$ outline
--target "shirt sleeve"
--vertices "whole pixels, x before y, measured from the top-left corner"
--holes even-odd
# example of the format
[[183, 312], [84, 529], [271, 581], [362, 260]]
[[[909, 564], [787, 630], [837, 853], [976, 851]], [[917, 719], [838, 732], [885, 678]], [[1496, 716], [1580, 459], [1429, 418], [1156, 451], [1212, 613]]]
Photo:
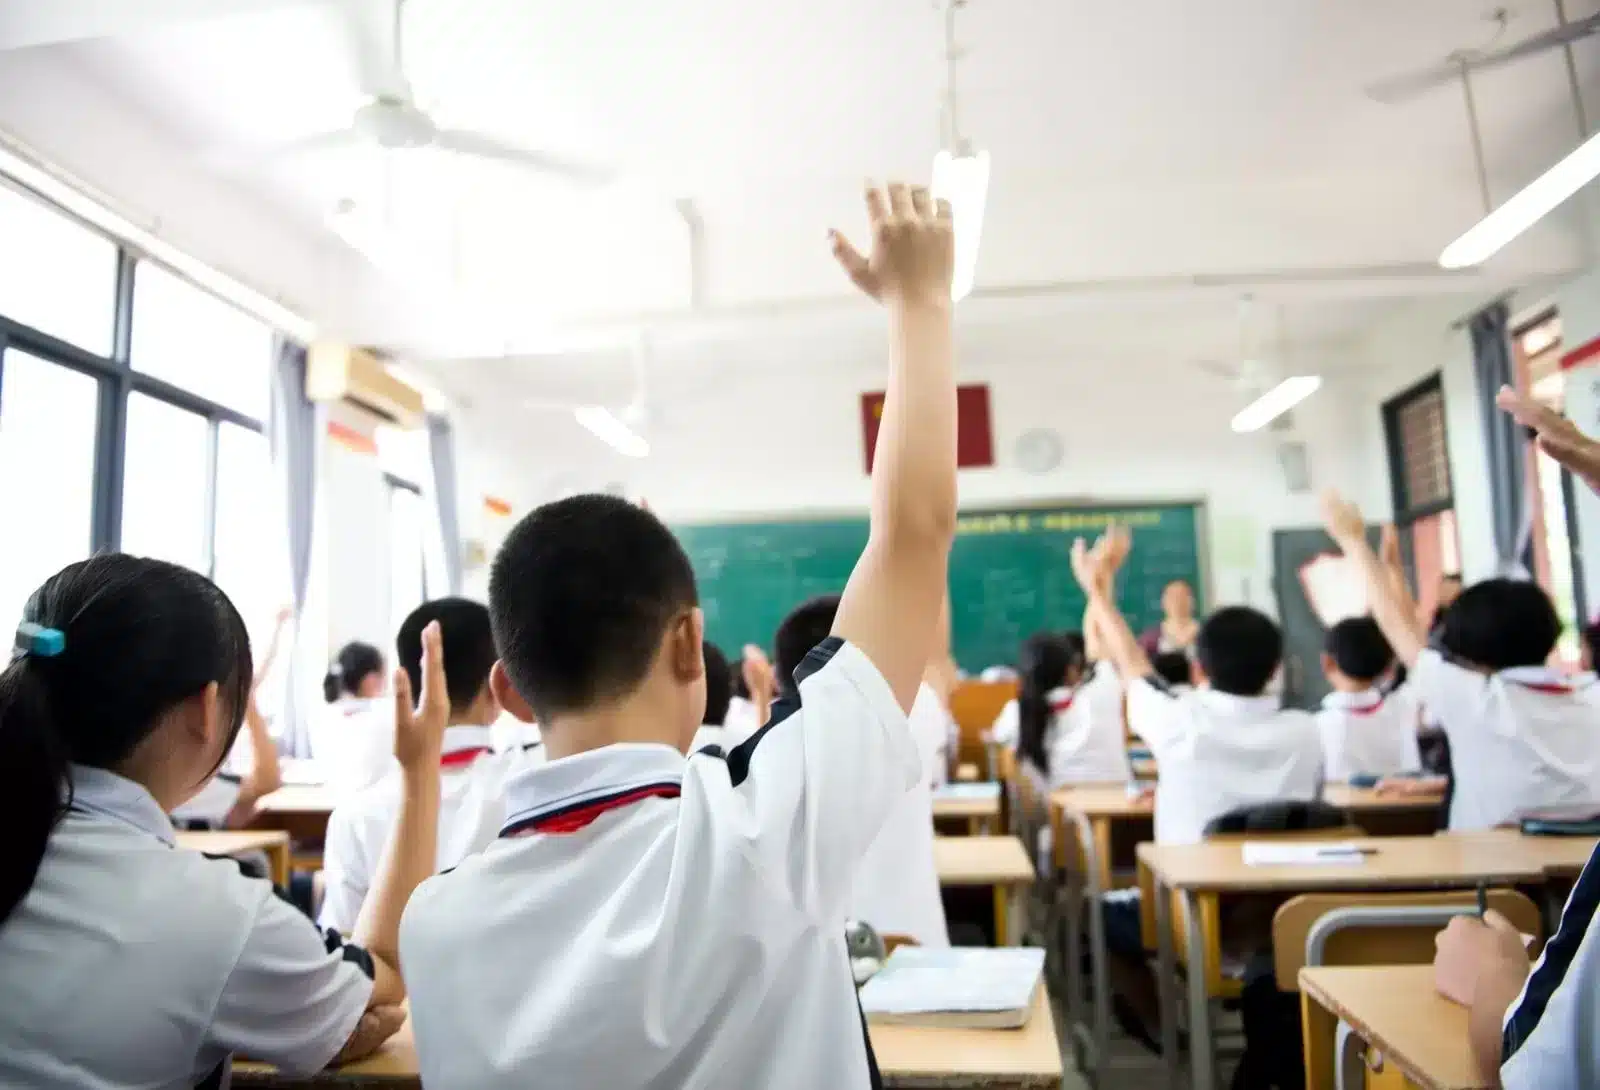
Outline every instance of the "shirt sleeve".
[[336, 807], [330, 816], [326, 835], [323, 864], [324, 894], [318, 920], [322, 927], [336, 929], [347, 934], [353, 931], [370, 884], [371, 870], [359, 832], [359, 818], [347, 807]]
[[1343, 756], [1345, 736], [1345, 724], [1342, 716], [1330, 710], [1324, 710], [1316, 713], [1315, 720], [1321, 744], [1323, 776], [1328, 780], [1341, 781], [1349, 777]]
[[832, 636], [812, 650], [795, 672], [798, 690], [775, 703], [767, 724], [727, 755], [727, 769], [745, 837], [766, 872], [782, 884], [795, 903], [818, 919], [843, 919], [857, 866], [900, 798], [920, 781], [922, 762], [905, 716], [885, 679], [862, 651], [841, 639]]
[[1420, 749], [1420, 710], [1414, 690], [1409, 683], [1398, 688], [1388, 698], [1398, 703], [1402, 731], [1401, 749], [1402, 773], [1420, 773], [1423, 767]]
[[211, 1041], [230, 1052], [271, 1063], [289, 1074], [309, 1074], [323, 1069], [345, 1045], [366, 1009], [373, 986], [373, 962], [363, 949], [343, 942], [337, 931], [323, 932], [300, 911], [265, 887], [254, 924], [219, 998], [210, 1029]]
[[1184, 715], [1182, 709], [1183, 698], [1150, 677], [1134, 679], [1127, 687], [1128, 699], [1127, 712], [1131, 728], [1147, 745], [1158, 761], [1165, 759], [1161, 753], [1177, 745], [1183, 736]]
[[1482, 719], [1489, 696], [1490, 678], [1449, 662], [1437, 651], [1430, 648], [1422, 651], [1408, 677], [1407, 687], [1427, 710], [1430, 720], [1438, 722], [1450, 737]]
[[1020, 725], [1020, 714], [1018, 701], [1014, 699], [1005, 704], [991, 728], [991, 737], [994, 742], [1009, 748], [1014, 748], [1018, 741]]

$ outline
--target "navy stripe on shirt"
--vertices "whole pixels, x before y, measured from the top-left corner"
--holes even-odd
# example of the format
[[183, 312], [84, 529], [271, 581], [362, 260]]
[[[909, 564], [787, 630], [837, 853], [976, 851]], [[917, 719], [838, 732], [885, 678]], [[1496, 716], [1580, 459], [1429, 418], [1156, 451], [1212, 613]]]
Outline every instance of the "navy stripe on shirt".
[[844, 644], [842, 637], [829, 636], [814, 647], [794, 670], [794, 688], [787, 691], [773, 703], [767, 723], [747, 739], [728, 752], [726, 757], [732, 785], [738, 788], [749, 775], [750, 762], [756, 747], [773, 728], [792, 716], [801, 708], [799, 686], [829, 662]]
[[1562, 983], [1600, 905], [1600, 845], [1597, 845], [1574, 887], [1562, 914], [1555, 936], [1547, 944], [1542, 958], [1529, 977], [1522, 999], [1505, 1023], [1502, 1041], [1502, 1064], [1507, 1063], [1536, 1029], [1555, 993]]

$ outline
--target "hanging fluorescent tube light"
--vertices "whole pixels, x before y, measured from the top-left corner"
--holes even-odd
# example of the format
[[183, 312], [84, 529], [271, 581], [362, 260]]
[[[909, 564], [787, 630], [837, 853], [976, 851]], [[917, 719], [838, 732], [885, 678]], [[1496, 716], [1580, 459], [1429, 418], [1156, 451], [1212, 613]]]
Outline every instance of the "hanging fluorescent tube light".
[[580, 406], [573, 409], [576, 421], [598, 438], [623, 455], [634, 458], [648, 457], [649, 447], [647, 441], [608, 409], [601, 406]]
[[954, 273], [952, 287], [952, 301], [958, 301], [966, 297], [973, 289], [990, 172], [990, 157], [986, 151], [975, 153], [964, 147], [957, 152], [940, 151], [935, 158], [932, 177], [932, 195], [937, 199], [949, 200], [952, 208], [954, 240]]
[[1321, 376], [1296, 376], [1286, 379], [1262, 395], [1235, 415], [1231, 422], [1231, 430], [1241, 434], [1257, 431], [1313, 394], [1320, 388], [1322, 381]]
[[1446, 269], [1459, 269], [1480, 264], [1531, 227], [1600, 174], [1600, 133], [1586, 141], [1539, 177], [1491, 212], [1447, 247], [1439, 257], [1439, 265]]

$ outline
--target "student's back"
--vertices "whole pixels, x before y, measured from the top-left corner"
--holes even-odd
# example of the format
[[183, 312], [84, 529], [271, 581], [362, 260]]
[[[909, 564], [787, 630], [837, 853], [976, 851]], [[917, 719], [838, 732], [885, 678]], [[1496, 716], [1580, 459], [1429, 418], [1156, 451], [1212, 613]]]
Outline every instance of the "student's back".
[[1329, 630], [1322, 659], [1323, 670], [1332, 687], [1316, 717], [1322, 739], [1325, 777], [1333, 781], [1344, 781], [1354, 776], [1383, 776], [1419, 772], [1422, 767], [1418, 738], [1419, 708], [1409, 685], [1389, 691], [1382, 682], [1395, 663], [1394, 653], [1374, 620], [1364, 617], [1344, 620]]

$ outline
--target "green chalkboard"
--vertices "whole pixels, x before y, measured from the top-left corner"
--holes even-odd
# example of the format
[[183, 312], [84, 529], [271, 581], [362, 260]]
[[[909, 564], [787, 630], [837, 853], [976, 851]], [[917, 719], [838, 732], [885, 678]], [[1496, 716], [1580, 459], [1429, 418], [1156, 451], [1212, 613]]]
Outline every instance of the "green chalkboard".
[[[1092, 538], [1113, 518], [1133, 529], [1133, 549], [1118, 586], [1119, 602], [1136, 630], [1158, 621], [1160, 590], [1173, 579], [1185, 579], [1204, 601], [1200, 548], [1201, 512], [1196, 504], [1130, 504], [1099, 506], [1059, 506], [963, 512], [959, 520], [950, 573], [954, 654], [964, 669], [975, 672], [991, 664], [1012, 662], [1021, 641], [1038, 630], [1080, 628], [1085, 601], [1070, 571], [1069, 553], [1076, 537]], [[792, 607], [813, 596], [840, 592], [868, 538], [865, 518], [680, 525], [674, 529], [694, 565], [710, 639], [731, 652], [748, 642], [769, 648], [777, 626]]]

